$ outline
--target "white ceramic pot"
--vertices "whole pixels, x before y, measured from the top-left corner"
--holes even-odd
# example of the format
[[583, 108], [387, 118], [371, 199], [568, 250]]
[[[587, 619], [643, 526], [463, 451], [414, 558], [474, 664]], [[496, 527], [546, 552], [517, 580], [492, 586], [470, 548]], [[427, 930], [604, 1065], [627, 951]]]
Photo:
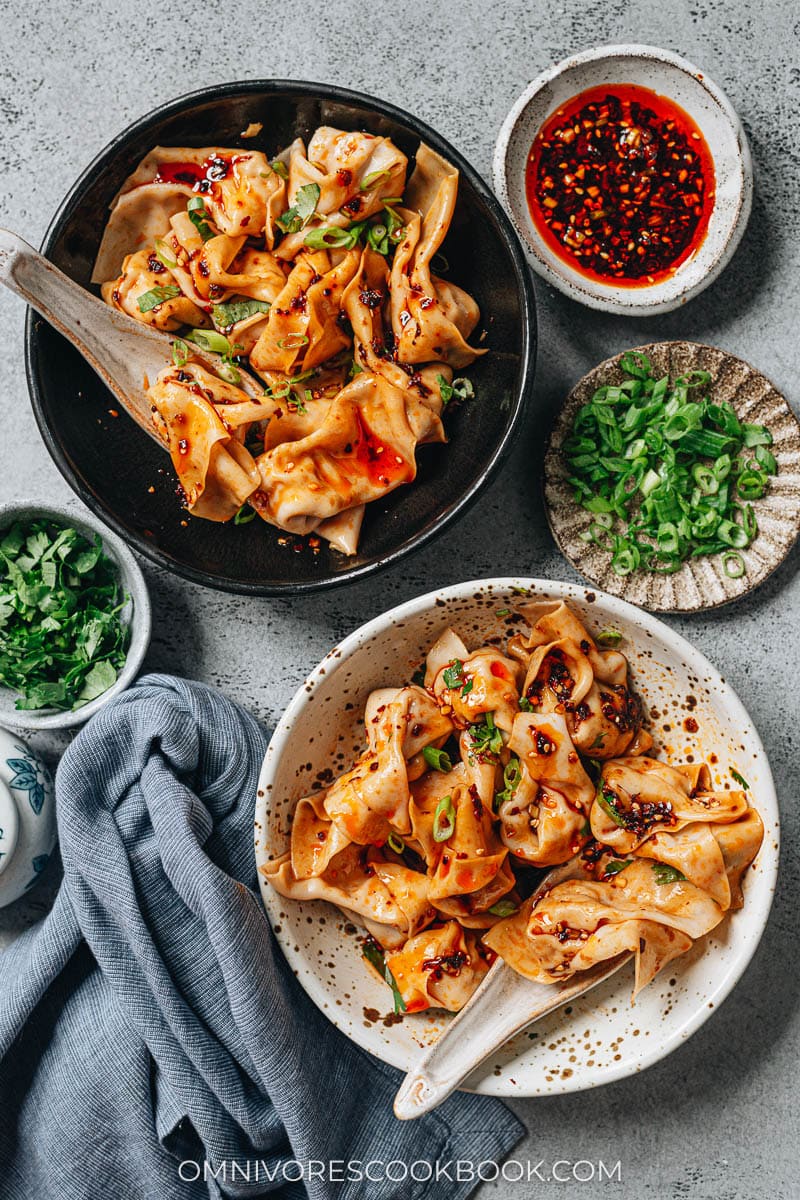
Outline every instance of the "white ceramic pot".
[[4, 907], [16, 900], [34, 884], [46, 866], [56, 841], [55, 805], [53, 783], [49, 771], [40, 758], [16, 735], [0, 728], [0, 907]]

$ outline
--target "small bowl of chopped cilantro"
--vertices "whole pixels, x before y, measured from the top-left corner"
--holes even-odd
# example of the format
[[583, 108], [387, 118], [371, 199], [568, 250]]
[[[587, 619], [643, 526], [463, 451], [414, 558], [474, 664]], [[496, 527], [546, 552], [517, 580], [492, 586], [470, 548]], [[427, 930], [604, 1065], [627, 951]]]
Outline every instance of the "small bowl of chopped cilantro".
[[91, 516], [63, 507], [38, 505], [32, 502], [0, 505], [0, 725], [23, 729], [56, 729], [82, 724], [109, 699], [130, 685], [140, 667], [149, 642], [151, 622], [149, 598], [141, 570], [126, 545]]
[[644, 345], [601, 363], [574, 386], [558, 418], [545, 456], [544, 487], [547, 517], [560, 550], [585, 577], [604, 590], [655, 611], [698, 611], [727, 603], [754, 589], [785, 560], [800, 531], [800, 424], [785, 399], [763, 374], [738, 357], [706, 345], [677, 341]]

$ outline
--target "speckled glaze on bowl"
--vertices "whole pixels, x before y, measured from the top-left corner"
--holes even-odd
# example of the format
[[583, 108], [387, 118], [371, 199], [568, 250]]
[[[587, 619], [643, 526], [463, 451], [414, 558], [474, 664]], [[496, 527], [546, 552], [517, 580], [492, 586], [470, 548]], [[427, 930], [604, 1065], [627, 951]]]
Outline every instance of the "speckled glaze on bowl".
[[[526, 247], [531, 265], [545, 279], [567, 295], [585, 305], [611, 313], [647, 316], [667, 312], [684, 304], [710, 284], [727, 265], [741, 239], [750, 214], [753, 189], [752, 163], [748, 143], [740, 120], [724, 93], [706, 74], [676, 53], [650, 46], [635, 44], [604, 46], [578, 53], [548, 69], [534, 80], [515, 103], [500, 130], [494, 153], [493, 170], [495, 190]], [[703, 134], [715, 164], [716, 200], [706, 236], [696, 251], [669, 277], [650, 286], [620, 286], [587, 278], [554, 252], [544, 243], [530, 216], [525, 191], [525, 169], [531, 145], [545, 120], [560, 106], [590, 87], [626, 83], [637, 84], [667, 96], [689, 113]]]
[[76, 711], [63, 712], [55, 709], [18, 710], [14, 707], [17, 694], [9, 689], [0, 687], [0, 726], [22, 730], [50, 730], [70, 728], [84, 723], [110, 699], [130, 686], [139, 671], [149, 644], [151, 632], [151, 609], [148, 591], [142, 572], [132, 553], [121, 540], [92, 515], [78, 509], [76, 505], [44, 504], [31, 500], [0, 505], [0, 531], [6, 531], [17, 519], [24, 522], [40, 518], [51, 520], [60, 526], [72, 526], [93, 542], [96, 533], [101, 536], [105, 553], [116, 564], [123, 590], [130, 598], [120, 617], [130, 625], [131, 639], [125, 663], [113, 685], [105, 692]]
[[[287, 848], [290, 817], [296, 801], [344, 770], [364, 743], [363, 708], [370, 690], [407, 680], [440, 632], [451, 623], [471, 645], [490, 635], [509, 636], [523, 624], [515, 610], [525, 596], [567, 600], [591, 629], [612, 625], [622, 632], [635, 683], [651, 714], [651, 729], [664, 756], [673, 761], [718, 755], [712, 770], [715, 786], [732, 785], [730, 770], [735, 768], [750, 782], [752, 799], [765, 822], [766, 840], [745, 880], [745, 906], [673, 964], [631, 1004], [632, 967], [516, 1037], [468, 1078], [467, 1091], [519, 1097], [586, 1089], [639, 1071], [675, 1049], [713, 1013], [738, 980], [755, 950], [767, 920], [778, 864], [779, 818], [771, 772], [760, 739], [738, 698], [704, 657], [664, 624], [619, 599], [572, 584], [522, 578], [506, 578], [464, 583], [416, 598], [365, 624], [329, 653], [299, 690], [278, 725], [265, 755], [256, 802], [255, 848], [258, 865]], [[357, 930], [332, 905], [284, 900], [261, 878], [261, 895], [283, 952], [302, 985], [328, 1018], [362, 1048], [406, 1072], [452, 1019], [441, 1011], [394, 1018], [389, 990], [374, 978], [361, 961]], [[691, 712], [698, 733], [687, 734], [682, 723]]]
[[611, 569], [611, 553], [580, 538], [594, 518], [575, 503], [561, 449], [577, 412], [603, 384], [620, 384], [626, 377], [619, 367], [619, 355], [602, 362], [579, 381], [565, 401], [549, 439], [544, 465], [543, 486], [547, 519], [560, 551], [589, 582], [646, 609], [663, 612], [694, 612], [717, 607], [744, 596], [758, 586], [784, 561], [800, 532], [800, 424], [788, 404], [770, 381], [747, 362], [719, 349], [697, 343], [676, 341], [649, 344], [635, 348], [649, 357], [658, 375], [668, 374], [672, 380], [693, 369], [704, 369], [712, 375], [711, 393], [716, 401], [729, 401], [742, 421], [765, 424], [773, 433], [774, 444], [770, 447], [778, 463], [778, 474], [772, 477], [767, 495], [754, 505], [760, 531], [749, 548], [741, 551], [747, 572], [736, 580], [725, 575], [720, 555], [691, 559], [672, 575], [657, 575], [638, 570], [622, 578]]

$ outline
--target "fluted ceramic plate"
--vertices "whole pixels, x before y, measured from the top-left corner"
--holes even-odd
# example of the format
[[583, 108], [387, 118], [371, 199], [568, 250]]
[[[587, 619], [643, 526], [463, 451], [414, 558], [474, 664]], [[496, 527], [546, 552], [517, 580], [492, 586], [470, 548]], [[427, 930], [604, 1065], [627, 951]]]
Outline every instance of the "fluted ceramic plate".
[[545, 458], [543, 486], [547, 519], [560, 551], [589, 582], [648, 610], [664, 612], [692, 612], [718, 607], [737, 599], [755, 589], [785, 560], [800, 532], [800, 424], [783, 396], [763, 374], [740, 358], [707, 345], [683, 341], [653, 343], [635, 348], [651, 360], [656, 375], [669, 374], [671, 381], [693, 369], [707, 370], [713, 378], [708, 390], [714, 402], [730, 401], [741, 421], [767, 425], [775, 440], [770, 448], [779, 466], [765, 497], [754, 503], [760, 532], [749, 547], [741, 552], [747, 571], [738, 579], [729, 578], [723, 571], [721, 554], [690, 559], [672, 575], [651, 574], [641, 569], [621, 577], [612, 570], [610, 552], [580, 538], [595, 518], [575, 503], [561, 449], [572, 428], [575, 415], [601, 385], [620, 385], [626, 377], [619, 366], [620, 355], [607, 359], [582, 378], [569, 394], [551, 434]]
[[[710, 761], [715, 788], [736, 787], [731, 771], [737, 771], [750, 783], [752, 802], [765, 821], [765, 841], [744, 882], [745, 905], [673, 963], [631, 1003], [633, 972], [629, 965], [594, 990], [550, 1014], [489, 1057], [463, 1084], [466, 1091], [518, 1097], [582, 1090], [636, 1073], [676, 1049], [713, 1014], [737, 981], [756, 949], [768, 917], [778, 864], [779, 816], [769, 764], [755, 728], [732, 689], [700, 653], [661, 621], [623, 601], [580, 585], [524, 578], [501, 578], [463, 583], [418, 597], [375, 618], [333, 648], [300, 688], [279, 722], [267, 750], [258, 787], [255, 820], [255, 849], [257, 865], [286, 851], [292, 812], [299, 798], [326, 786], [352, 763], [365, 742], [363, 708], [371, 690], [407, 681], [440, 633], [450, 624], [473, 646], [493, 637], [504, 639], [525, 627], [518, 607], [530, 598], [566, 600], [590, 629], [618, 628], [662, 758], [681, 763], [689, 754]], [[393, 1015], [391, 993], [362, 962], [360, 931], [329, 903], [285, 900], [260, 876], [261, 894], [277, 940], [300, 983], [324, 1014], [359, 1046], [406, 1073], [448, 1026], [452, 1015], [437, 1009], [400, 1018]]]

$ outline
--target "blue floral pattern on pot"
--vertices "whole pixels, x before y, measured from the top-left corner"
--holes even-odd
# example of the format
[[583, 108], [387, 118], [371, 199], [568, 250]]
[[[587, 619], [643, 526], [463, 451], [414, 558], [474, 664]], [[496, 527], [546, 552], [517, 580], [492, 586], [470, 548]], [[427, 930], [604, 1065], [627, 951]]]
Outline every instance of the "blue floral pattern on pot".
[[31, 864], [34, 872], [33, 876], [30, 880], [26, 887], [26, 891], [33, 887], [38, 881], [39, 876], [46, 867], [50, 859], [50, 854], [43, 854], [34, 857]]
[[28, 793], [28, 798], [31, 808], [37, 815], [41, 812], [45, 798], [45, 788], [51, 784], [49, 774], [43, 766], [27, 756], [25, 747], [15, 744], [15, 748], [21, 752], [25, 757], [6, 759], [7, 765], [13, 773], [9, 786]]
[[56, 841], [55, 799], [51, 774], [39, 754], [19, 738], [0, 726], [0, 908], [12, 903], [20, 897], [42, 877]]

